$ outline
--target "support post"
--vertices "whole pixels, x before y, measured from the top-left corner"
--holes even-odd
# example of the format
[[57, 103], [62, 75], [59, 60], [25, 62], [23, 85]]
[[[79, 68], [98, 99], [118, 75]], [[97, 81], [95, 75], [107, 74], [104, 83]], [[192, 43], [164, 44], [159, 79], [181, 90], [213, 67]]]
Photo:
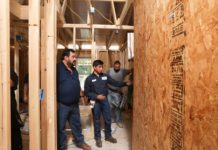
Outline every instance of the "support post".
[[10, 110], [11, 106], [10, 99], [10, 13], [9, 15], [10, 9], [9, 4], [9, 0], [3, 0], [2, 2], [1, 0], [0, 19], [0, 87], [1, 85], [0, 90], [1, 90], [0, 95], [0, 142], [0, 149], [5, 150], [10, 150], [11, 148], [11, 112]]
[[57, 108], [56, 99], [56, 56], [57, 48], [56, 50], [57, 40], [57, 19], [56, 4], [54, 0], [49, 0], [45, 2], [46, 8], [46, 69], [47, 67], [46, 76], [46, 85], [49, 85], [49, 88], [46, 88], [47, 118], [47, 150], [56, 150], [57, 148], [57, 129], [56, 131], [57, 123], [57, 117], [56, 112]]
[[41, 149], [40, 128], [40, 102], [39, 98], [40, 92], [39, 93], [40, 85], [40, 65], [39, 67], [40, 61], [40, 10], [40, 0], [29, 0], [29, 136], [30, 140], [29, 149], [32, 150], [39, 150]]
[[46, 103], [46, 86], [47, 88], [46, 83], [46, 28], [45, 30], [46, 24], [45, 19], [41, 19], [41, 49], [40, 53], [41, 57], [40, 58], [41, 62], [40, 66], [41, 64], [41, 89], [43, 89], [44, 93], [44, 98], [41, 102], [41, 149], [43, 150], [47, 150], [47, 123], [46, 118], [47, 120]]

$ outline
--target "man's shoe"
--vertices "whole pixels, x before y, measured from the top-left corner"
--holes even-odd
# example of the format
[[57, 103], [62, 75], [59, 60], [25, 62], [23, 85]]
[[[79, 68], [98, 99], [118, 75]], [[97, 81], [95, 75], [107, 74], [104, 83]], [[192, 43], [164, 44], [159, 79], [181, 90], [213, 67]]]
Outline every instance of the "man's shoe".
[[105, 141], [107, 141], [113, 143], [117, 143], [117, 139], [116, 139], [111, 136], [111, 137], [105, 139]]
[[102, 141], [100, 140], [96, 140], [96, 146], [100, 148], [102, 147]]
[[91, 150], [91, 148], [88, 144], [84, 143], [82, 144], [78, 144], [77, 147], [82, 149], [85, 150]]
[[118, 122], [117, 125], [119, 128], [123, 128], [123, 124], [120, 122]]

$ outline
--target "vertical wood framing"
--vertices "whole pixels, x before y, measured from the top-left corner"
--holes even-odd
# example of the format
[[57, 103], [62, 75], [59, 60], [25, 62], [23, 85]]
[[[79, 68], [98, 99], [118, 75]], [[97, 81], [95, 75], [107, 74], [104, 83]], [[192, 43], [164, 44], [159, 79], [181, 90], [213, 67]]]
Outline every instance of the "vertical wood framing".
[[10, 150], [11, 148], [11, 124], [10, 117], [11, 119], [10, 110], [10, 19], [9, 10], [10, 12], [9, 0], [3, 0], [2, 2], [1, 0], [0, 19], [0, 69], [0, 74], [1, 79], [0, 80], [0, 91], [1, 89], [0, 96], [0, 124], [0, 149], [5, 150]]
[[[19, 78], [20, 77], [19, 72], [19, 45], [16, 39], [16, 36], [18, 32], [18, 30], [15, 26], [14, 39], [14, 47], [15, 45], [14, 54], [14, 70], [17, 74]], [[20, 92], [19, 87], [19, 83], [16, 92], [15, 90], [17, 105], [17, 109], [19, 112], [19, 90]]]
[[[46, 23], [44, 19], [42, 19], [41, 22], [41, 46], [40, 50], [41, 69], [41, 88], [44, 91], [46, 91], [46, 32], [45, 27]], [[41, 149], [43, 150], [47, 150], [47, 125], [46, 118], [47, 120], [46, 103], [46, 93], [44, 92], [44, 98], [41, 103]]]
[[29, 134], [30, 142], [29, 146], [30, 150], [40, 150], [41, 145], [40, 132], [40, 102], [39, 98], [40, 80], [40, 68], [39, 64], [40, 64], [39, 60], [40, 52], [40, 0], [30, 0], [29, 3], [29, 129], [30, 133]]
[[76, 28], [74, 26], [73, 31], [73, 40], [74, 50], [76, 50]]
[[94, 38], [95, 32], [94, 34], [95, 30], [92, 26], [92, 45], [91, 54], [91, 58], [92, 62], [97, 59], [96, 45], [96, 43]]
[[46, 66], [47, 70], [46, 75], [46, 85], [49, 85], [49, 88], [46, 88], [47, 106], [47, 149], [50, 150], [56, 150], [57, 148], [57, 134], [56, 127], [57, 121], [56, 108], [57, 110], [56, 103], [56, 52], [57, 38], [56, 40], [57, 20], [56, 5], [55, 1], [51, 0], [48, 0], [45, 5], [46, 5]]
[[[1, 57], [0, 60], [0, 149], [3, 149], [3, 147], [2, 143], [3, 145], [2, 141], [3, 143], [2, 139], [3, 137], [2, 133], [3, 129], [3, 103], [2, 99], [3, 101], [2, 88], [2, 73], [3, 75], [2, 68], [2, 61], [1, 63], [2, 59]], [[0, 58], [1, 56], [1, 49], [0, 51]]]

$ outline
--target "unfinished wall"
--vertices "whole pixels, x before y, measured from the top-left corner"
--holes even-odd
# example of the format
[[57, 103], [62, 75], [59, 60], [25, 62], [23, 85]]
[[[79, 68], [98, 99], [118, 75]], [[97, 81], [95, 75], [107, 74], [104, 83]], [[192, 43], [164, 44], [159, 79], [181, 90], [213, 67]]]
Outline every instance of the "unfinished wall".
[[135, 64], [135, 81], [134, 85], [135, 91], [134, 95], [133, 134], [132, 150], [150, 150], [154, 149], [163, 150], [171, 149], [180, 150], [184, 149], [189, 150], [218, 150], [218, 53], [218, 1], [214, 0], [134, 0], [135, 20], [135, 56], [134, 60]]

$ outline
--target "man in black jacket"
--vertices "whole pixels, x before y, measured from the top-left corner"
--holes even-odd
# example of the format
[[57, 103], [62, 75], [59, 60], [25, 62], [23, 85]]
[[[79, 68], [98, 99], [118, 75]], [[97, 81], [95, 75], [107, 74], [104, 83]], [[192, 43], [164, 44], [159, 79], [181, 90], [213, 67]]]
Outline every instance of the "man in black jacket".
[[82, 134], [81, 124], [80, 119], [80, 112], [79, 108], [80, 92], [81, 88], [80, 87], [80, 83], [78, 73], [75, 67], [76, 59], [76, 55], [75, 51], [69, 49], [65, 49], [63, 52], [62, 57], [62, 62], [60, 62], [57, 66], [57, 89], [58, 111], [58, 149], [61, 150], [65, 150], [67, 147], [67, 138], [65, 130], [65, 125], [67, 121], [68, 121], [71, 128], [74, 139], [74, 141], [77, 147], [81, 148], [84, 150], [91, 150], [90, 146], [85, 143], [84, 141], [84, 137]]
[[95, 101], [94, 108], [93, 107], [94, 124], [94, 128], [96, 144], [97, 147], [102, 147], [101, 135], [100, 130], [100, 116], [102, 112], [105, 124], [105, 140], [110, 142], [113, 143], [117, 143], [116, 139], [112, 137], [111, 130], [111, 112], [109, 103], [107, 99], [108, 89], [108, 84], [118, 87], [122, 87], [131, 84], [131, 82], [124, 82], [116, 81], [106, 74], [103, 73], [103, 62], [100, 60], [95, 60], [93, 63], [94, 72], [90, 75], [87, 78], [85, 82], [85, 94], [90, 100]]

